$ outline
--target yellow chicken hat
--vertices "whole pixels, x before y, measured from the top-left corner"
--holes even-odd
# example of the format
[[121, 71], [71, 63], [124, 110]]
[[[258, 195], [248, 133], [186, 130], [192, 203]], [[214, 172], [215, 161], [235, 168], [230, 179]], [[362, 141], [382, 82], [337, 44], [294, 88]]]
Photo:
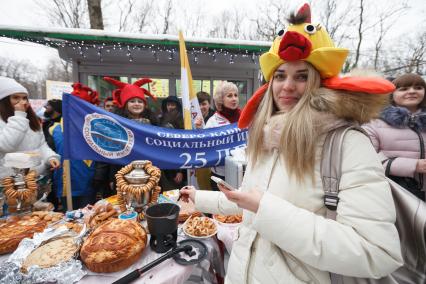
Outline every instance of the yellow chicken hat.
[[264, 53], [260, 58], [260, 64], [262, 72], [266, 81], [269, 81], [274, 71], [281, 65], [287, 61], [305, 60], [314, 66], [318, 71], [323, 79], [338, 75], [344, 63], [349, 52], [348, 49], [335, 47], [333, 42], [324, 27], [319, 24], [315, 25], [311, 23], [311, 16], [309, 4], [304, 4], [295, 16], [290, 19], [290, 25], [282, 37], [282, 33], [274, 40], [269, 52]]
[[393, 84], [384, 79], [375, 77], [346, 77], [342, 78], [338, 77], [349, 51], [348, 49], [335, 47], [333, 42], [324, 27], [319, 24], [312, 24], [310, 8], [309, 4], [304, 4], [295, 15], [292, 15], [289, 20], [290, 24], [286, 31], [280, 32], [278, 37], [274, 40], [269, 51], [261, 55], [259, 59], [261, 70], [265, 79], [268, 83], [260, 87], [253, 95], [247, 103], [242, 112], [238, 124], [238, 128], [245, 128], [249, 126], [266, 91], [270, 80], [273, 74], [278, 67], [286, 62], [302, 60], [308, 62], [316, 68], [320, 75], [322, 80], [322, 86], [330, 89], [334, 89], [357, 92], [362, 92], [372, 94], [387, 94], [393, 92], [395, 88]]

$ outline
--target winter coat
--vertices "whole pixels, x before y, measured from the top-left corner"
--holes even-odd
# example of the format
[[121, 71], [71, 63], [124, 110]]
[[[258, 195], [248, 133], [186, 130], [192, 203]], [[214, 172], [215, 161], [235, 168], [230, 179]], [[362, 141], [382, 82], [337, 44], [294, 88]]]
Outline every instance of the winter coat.
[[[184, 122], [183, 115], [181, 111], [181, 105], [178, 99], [174, 96], [170, 96], [162, 102], [162, 108], [163, 112], [160, 118], [160, 126], [162, 127], [176, 129], [184, 129]], [[177, 169], [175, 170], [162, 170], [161, 177], [159, 182], [161, 187], [163, 191], [172, 190], [178, 188], [180, 188], [185, 185], [187, 181], [187, 177], [186, 170]], [[177, 103], [177, 108], [173, 110], [167, 112], [167, 103], [169, 101]], [[175, 183], [174, 178], [180, 173], [183, 177], [180, 183]]]
[[[339, 200], [336, 220], [326, 219], [326, 210], [320, 172], [321, 153], [326, 134], [331, 128], [318, 128], [322, 134], [317, 140], [316, 156], [314, 170], [314, 182], [308, 173], [300, 183], [289, 175], [286, 166], [275, 146], [280, 144], [280, 135], [276, 135], [273, 128], [269, 133], [265, 124], [264, 135], [264, 147], [255, 167], [248, 162], [241, 189], [245, 191], [256, 189], [264, 192], [256, 213], [238, 208], [236, 204], [230, 201], [220, 192], [196, 191], [195, 204], [198, 211], [216, 214], [230, 214], [243, 213], [243, 222], [234, 241], [230, 258], [225, 282], [229, 284], [250, 283], [331, 283], [329, 272], [358, 277], [379, 278], [388, 275], [403, 264], [399, 236], [395, 226], [396, 214], [391, 192], [378, 156], [368, 137], [358, 131], [351, 131], [344, 137], [341, 169], [342, 174], [339, 186]], [[314, 120], [325, 126], [329, 124], [339, 125], [339, 120], [356, 121], [366, 121], [365, 113], [369, 113], [371, 109], [378, 110], [368, 100], [360, 101], [358, 106], [353, 100], [358, 100], [357, 96], [347, 99], [337, 92], [324, 95], [330, 97], [332, 94], [336, 98], [320, 102], [320, 95], [314, 96], [317, 108], [322, 110]], [[335, 111], [329, 117], [326, 111]]]
[[213, 128], [222, 126], [230, 124], [230, 121], [225, 117], [219, 113], [217, 112], [215, 112], [210, 118], [207, 122], [205, 128]]
[[[90, 160], [70, 160], [71, 186], [72, 190], [71, 191], [73, 197], [80, 196], [93, 196], [95, 191], [92, 187], [92, 181], [94, 174], [95, 170], [94, 166], [94, 162]], [[55, 148], [57, 149], [58, 153], [63, 154], [63, 138], [62, 123], [55, 123], [49, 130], [55, 144]], [[64, 194], [64, 190], [65, 178], [63, 172], [63, 167], [62, 167], [54, 171], [53, 177], [53, 181], [56, 186], [56, 194], [60, 199]], [[60, 162], [63, 164], [63, 161]]]
[[184, 129], [184, 122], [183, 115], [181, 111], [177, 109], [173, 110], [164, 112], [159, 118], [161, 127], [177, 129]]
[[[221, 113], [215, 112], [210, 118], [207, 122], [205, 128], [213, 128], [228, 125], [230, 124], [230, 121], [225, 117], [220, 114]], [[216, 166], [218, 167], [213, 167], [212, 166], [211, 171], [217, 175], [223, 176], [224, 178], [225, 174], [225, 167], [223, 166]]]
[[[324, 219], [326, 212], [320, 175], [320, 162], [318, 158], [315, 167], [315, 185], [308, 178], [304, 181], [308, 186], [303, 188], [287, 175], [285, 165], [277, 156], [277, 151], [265, 154], [256, 168], [247, 168], [241, 190], [246, 191], [255, 188], [264, 191], [257, 214], [243, 209], [243, 223], [238, 230], [238, 236], [234, 243], [227, 270], [226, 283], [330, 283], [329, 271], [360, 277], [383, 277], [402, 265], [402, 260], [398, 235], [394, 224], [396, 216], [391, 193], [384, 177], [383, 169], [374, 149], [366, 136], [360, 133], [353, 131], [345, 137], [342, 170], [343, 174], [341, 178], [337, 221]], [[208, 213], [229, 215], [241, 212], [234, 203], [227, 200], [221, 192], [197, 191], [195, 203], [197, 210]], [[271, 182], [268, 188], [269, 178]]]
[[204, 120], [205, 125], [211, 117], [215, 114], [215, 111], [214, 110], [210, 108], [208, 113], [206, 117], [203, 118]]
[[[393, 157], [397, 157], [391, 164], [390, 175], [405, 177], [412, 177], [417, 176], [415, 173], [417, 162], [420, 157], [420, 144], [418, 135], [408, 127], [410, 121], [416, 124], [421, 133], [422, 137], [426, 142], [426, 113], [421, 111], [411, 114], [407, 108], [390, 106], [384, 109], [381, 115], [381, 119], [377, 119], [363, 126], [370, 136], [371, 140], [385, 168], [387, 164], [386, 160]], [[426, 184], [423, 188], [424, 191]]]
[[49, 159], [55, 158], [59, 160], [61, 157], [51, 150], [46, 143], [42, 130], [38, 131], [33, 131], [30, 127], [26, 112], [19, 111], [15, 111], [14, 116], [9, 117], [6, 123], [0, 118], [0, 178], [12, 175], [13, 174], [13, 170], [4, 166], [4, 157], [7, 153], [27, 151], [37, 152], [41, 155], [42, 163], [41, 165], [34, 168], [39, 174], [44, 174], [49, 166]]

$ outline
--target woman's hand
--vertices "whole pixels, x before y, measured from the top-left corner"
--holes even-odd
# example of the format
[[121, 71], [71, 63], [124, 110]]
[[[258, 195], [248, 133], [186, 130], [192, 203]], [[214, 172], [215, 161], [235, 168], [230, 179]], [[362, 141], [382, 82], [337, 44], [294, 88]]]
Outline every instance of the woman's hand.
[[15, 111], [19, 111], [26, 112], [28, 108], [29, 104], [29, 102], [25, 100], [20, 100], [19, 102], [14, 105], [14, 109]]
[[416, 172], [421, 173], [426, 173], [426, 159], [419, 159], [417, 162], [416, 168]]
[[196, 129], [201, 129], [203, 125], [203, 118], [199, 116], [198, 116], [195, 118], [194, 125]]
[[259, 207], [260, 201], [264, 193], [260, 191], [255, 189], [245, 192], [237, 191], [233, 191], [229, 190], [225, 187], [218, 183], [218, 188], [224, 193], [228, 200], [229, 200], [235, 203], [241, 208], [248, 210], [256, 214]]
[[60, 166], [60, 161], [58, 159], [54, 158], [52, 159], [50, 159], [49, 162], [50, 166], [52, 171], [58, 169]]
[[195, 187], [191, 186], [184, 186], [180, 191], [179, 193], [180, 197], [184, 202], [189, 202], [189, 200], [190, 200], [195, 203], [195, 197], [196, 191]]

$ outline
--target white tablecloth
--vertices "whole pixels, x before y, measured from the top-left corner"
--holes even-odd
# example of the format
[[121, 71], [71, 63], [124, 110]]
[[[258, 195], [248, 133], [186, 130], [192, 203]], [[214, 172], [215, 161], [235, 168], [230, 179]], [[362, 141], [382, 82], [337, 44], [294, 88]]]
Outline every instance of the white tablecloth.
[[[145, 273], [139, 278], [132, 283], [178, 284], [195, 282], [196, 283], [217, 283], [215, 274], [224, 277], [224, 270], [223, 263], [217, 243], [214, 238], [209, 238], [202, 240], [208, 248], [208, 257], [200, 263], [196, 265], [183, 266], [176, 263], [173, 259], [169, 259], [156, 266]], [[101, 274], [92, 272], [84, 268], [86, 275], [77, 283], [92, 284], [104, 284], [111, 283], [126, 275], [134, 270], [142, 267], [158, 258], [162, 255], [155, 252], [151, 249], [148, 242], [147, 246], [144, 251], [140, 259], [130, 267], [124, 270], [118, 272]], [[0, 255], [0, 265], [7, 260], [10, 254], [5, 255]], [[185, 239], [185, 235], [179, 234], [178, 241]]]

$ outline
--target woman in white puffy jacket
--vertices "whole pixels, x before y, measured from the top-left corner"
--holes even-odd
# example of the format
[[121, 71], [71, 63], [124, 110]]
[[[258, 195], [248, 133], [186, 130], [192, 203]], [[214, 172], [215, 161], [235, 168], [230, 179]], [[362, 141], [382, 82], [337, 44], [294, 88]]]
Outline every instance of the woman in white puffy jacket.
[[0, 77], [0, 179], [13, 174], [13, 170], [4, 165], [4, 158], [7, 153], [29, 151], [39, 153], [42, 159], [42, 164], [34, 169], [41, 175], [46, 169], [46, 165], [56, 170], [60, 165], [59, 156], [48, 147], [41, 129], [41, 123], [32, 109], [28, 99], [28, 91], [20, 84], [13, 79], [5, 77]]
[[335, 47], [324, 28], [310, 23], [309, 6], [305, 6], [290, 19], [288, 30], [276, 38], [270, 50], [260, 57], [261, 70], [267, 83], [257, 91], [244, 108], [239, 121], [240, 128], [249, 127], [248, 163], [242, 186], [239, 191], [231, 191], [220, 185], [220, 192], [197, 191], [192, 187], [181, 188], [181, 198], [193, 200], [198, 211], [226, 215], [243, 213], [243, 221], [233, 245], [225, 282], [234, 284], [247, 283], [331, 283], [330, 272], [352, 277], [369, 278], [381, 278], [391, 273], [403, 264], [399, 237], [395, 225], [396, 213], [389, 185], [385, 178], [383, 168], [374, 149], [367, 136], [357, 131], [349, 131], [343, 140], [342, 165], [342, 175], [340, 180], [336, 220], [327, 219], [320, 170], [321, 154], [325, 136], [336, 128], [356, 122], [365, 123], [380, 111], [387, 98], [384, 94], [390, 94], [395, 88], [392, 84], [381, 78], [337, 78], [349, 50]]

